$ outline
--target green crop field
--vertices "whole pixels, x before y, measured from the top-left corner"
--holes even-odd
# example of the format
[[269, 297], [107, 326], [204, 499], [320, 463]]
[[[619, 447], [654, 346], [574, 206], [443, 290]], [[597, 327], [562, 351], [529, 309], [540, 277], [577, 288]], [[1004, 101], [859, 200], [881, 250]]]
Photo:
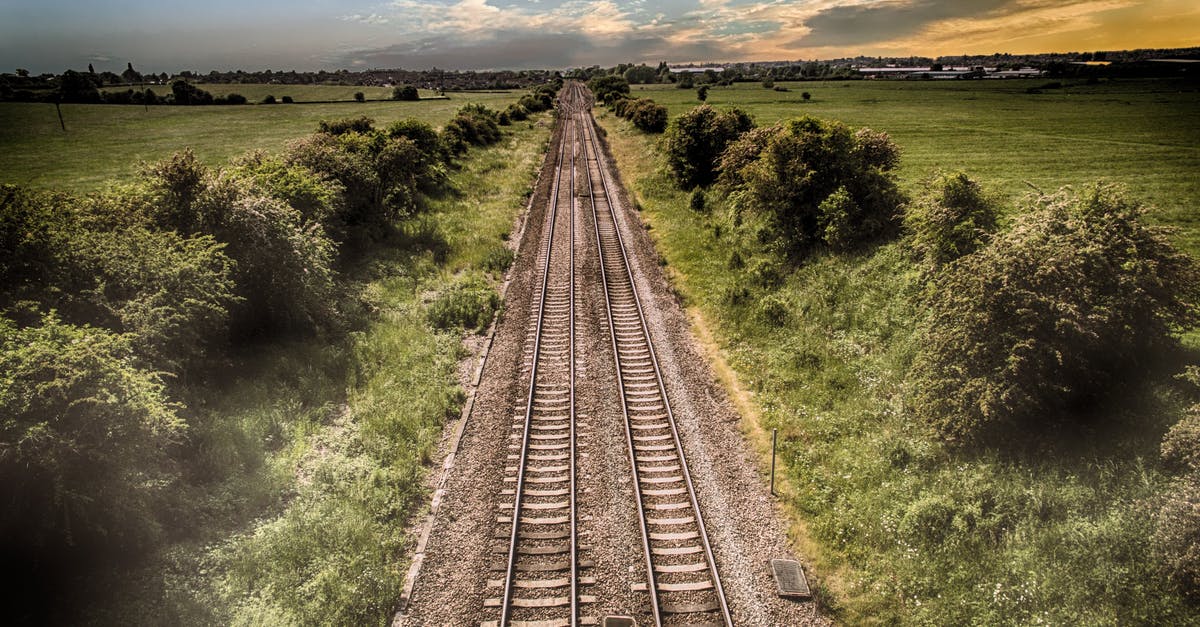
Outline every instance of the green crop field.
[[[136, 171], [140, 162], [158, 160], [189, 146], [203, 162], [215, 166], [252, 149], [278, 150], [286, 141], [315, 131], [319, 120], [368, 115], [380, 126], [412, 116], [440, 128], [463, 105], [476, 102], [498, 109], [518, 100], [524, 91], [492, 93], [451, 94], [450, 98], [409, 102], [398, 101], [191, 107], [116, 105], [62, 105], [67, 132], [62, 132], [53, 104], [0, 103], [0, 182], [74, 191], [94, 190], [106, 181], [126, 179]], [[329, 86], [204, 85], [216, 95], [220, 86], [254, 99], [271, 92], [278, 98], [296, 88], [295, 96], [325, 100], [345, 99], [345, 92], [368, 91], [364, 88]]]
[[[1089, 85], [1067, 81], [1062, 88], [1027, 94], [1050, 80], [1001, 80], [993, 81], [873, 81], [778, 83], [786, 92], [767, 89], [756, 83], [710, 88], [707, 103], [714, 106], [738, 106], [750, 112], [760, 126], [807, 114], [888, 132], [903, 151], [900, 176], [909, 190], [936, 169], [961, 169], [1011, 199], [1030, 191], [1026, 182], [1046, 191], [1101, 178], [1127, 184], [1135, 195], [1159, 207], [1163, 221], [1187, 227], [1186, 240], [1191, 251], [1200, 252], [1200, 215], [1195, 210], [1200, 197], [1200, 121], [1196, 113], [1200, 100], [1196, 82], [1135, 80]], [[668, 107], [672, 117], [699, 104], [695, 89], [684, 90], [666, 86], [633, 86], [633, 97], [648, 97]]]

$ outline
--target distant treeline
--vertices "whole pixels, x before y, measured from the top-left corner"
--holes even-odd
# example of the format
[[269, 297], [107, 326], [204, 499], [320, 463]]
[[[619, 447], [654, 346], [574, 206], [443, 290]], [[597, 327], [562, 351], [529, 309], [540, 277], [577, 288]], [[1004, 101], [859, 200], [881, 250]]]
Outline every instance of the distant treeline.
[[[418, 88], [439, 91], [528, 89], [560, 79], [562, 74], [551, 70], [478, 72], [472, 71], [421, 70], [372, 70], [353, 72], [348, 70], [307, 72], [287, 71], [212, 71], [205, 73], [186, 71], [175, 73], [140, 73], [130, 65], [120, 74], [107, 71], [98, 72], [90, 65], [86, 72], [71, 70], [58, 74], [33, 75], [26, 70], [0, 74], [0, 100], [17, 101], [44, 101], [48, 94], [65, 88], [77, 90], [87, 83], [98, 89], [125, 86], [133, 93], [141, 92], [144, 98], [148, 85], [168, 85], [178, 81], [223, 84], [333, 85], [340, 86], [395, 86], [408, 85]], [[98, 100], [83, 100], [90, 103]]]

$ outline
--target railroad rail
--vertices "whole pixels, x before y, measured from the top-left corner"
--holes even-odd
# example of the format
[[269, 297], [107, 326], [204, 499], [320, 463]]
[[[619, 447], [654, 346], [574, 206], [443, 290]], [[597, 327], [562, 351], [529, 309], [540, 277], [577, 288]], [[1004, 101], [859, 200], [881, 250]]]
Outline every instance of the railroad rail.
[[[580, 586], [593, 581], [580, 575], [581, 569], [591, 565], [580, 559], [577, 501], [577, 429], [575, 394], [575, 229], [574, 192], [575, 153], [564, 140], [560, 145], [545, 232], [540, 294], [526, 353], [529, 381], [524, 414], [515, 418], [511, 438], [519, 443], [510, 444], [501, 497], [499, 507], [497, 538], [507, 539], [507, 546], [496, 547], [507, 558], [493, 568], [504, 572], [503, 579], [489, 580], [489, 587], [500, 587], [501, 596], [485, 599], [485, 607], [499, 607], [499, 619], [482, 623], [502, 627], [573, 627], [580, 623], [580, 604], [595, 599], [581, 594]], [[567, 120], [562, 132], [569, 132], [575, 121]], [[568, 99], [563, 108], [575, 108]]]
[[595, 616], [582, 616], [580, 606], [597, 602], [582, 589], [596, 580], [581, 574], [594, 565], [582, 557], [591, 549], [580, 543], [577, 476], [578, 438], [576, 406], [576, 211], [590, 211], [599, 253], [608, 334], [613, 352], [645, 566], [646, 583], [640, 584], [648, 593], [654, 625], [733, 625], [643, 308], [637, 292], [610, 191], [591, 112], [592, 96], [581, 84], [572, 81], [561, 90], [558, 102], [560, 137], [550, 200], [543, 229], [540, 284], [525, 351], [528, 386], [523, 413], [514, 418], [497, 518], [497, 554], [505, 556], [492, 567], [504, 576], [488, 580], [489, 589], [499, 588], [499, 595], [484, 599], [485, 608], [498, 608], [498, 619], [482, 621], [481, 627], [572, 627], [598, 622]]
[[691, 477], [643, 308], [635, 286], [624, 242], [610, 199], [611, 193], [598, 144], [594, 119], [589, 110], [576, 114], [579, 141], [583, 144], [591, 209], [601, 257], [601, 270], [609, 329], [620, 388], [629, 459], [635, 478], [633, 482], [646, 565], [646, 584], [655, 625], [733, 625], [732, 619]]

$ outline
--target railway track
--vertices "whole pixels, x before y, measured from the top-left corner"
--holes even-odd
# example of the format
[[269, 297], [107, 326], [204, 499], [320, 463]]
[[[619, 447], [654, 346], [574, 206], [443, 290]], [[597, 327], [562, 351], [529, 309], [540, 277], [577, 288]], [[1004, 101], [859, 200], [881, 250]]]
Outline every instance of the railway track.
[[489, 587], [500, 587], [500, 596], [487, 599], [484, 606], [500, 608], [498, 620], [483, 623], [503, 627], [569, 627], [579, 624], [579, 604], [592, 600], [579, 589], [590, 580], [579, 575], [588, 564], [580, 559], [577, 501], [577, 417], [575, 397], [575, 286], [574, 153], [564, 141], [560, 146], [544, 242], [540, 294], [527, 344], [528, 391], [523, 415], [515, 417], [497, 519], [497, 537], [508, 542], [496, 548], [506, 558], [492, 569], [501, 571], [504, 577], [489, 581]]
[[588, 212], [596, 235], [595, 248], [599, 253], [608, 334], [614, 357], [622, 416], [593, 416], [593, 420], [623, 420], [640, 531], [646, 581], [639, 586], [649, 594], [649, 615], [655, 625], [733, 625], [645, 316], [638, 296], [611, 196], [591, 112], [591, 94], [578, 83], [567, 83], [559, 98], [560, 141], [550, 204], [543, 233], [540, 290], [526, 343], [527, 395], [523, 414], [515, 416], [497, 519], [497, 554], [504, 556], [492, 569], [504, 576], [489, 580], [489, 589], [499, 589], [499, 596], [486, 598], [484, 607], [498, 609], [498, 619], [483, 621], [483, 627], [571, 627], [599, 622], [595, 616], [582, 616], [581, 607], [595, 604], [595, 597], [584, 592], [596, 580], [584, 574], [592, 567], [581, 535], [577, 496], [581, 490], [576, 470], [580, 434], [576, 403], [576, 213]]
[[655, 625], [733, 625], [732, 619], [695, 491], [653, 343], [634, 281], [616, 214], [610, 201], [611, 195], [590, 111], [580, 114], [581, 142], [585, 145], [587, 177], [592, 214], [600, 253], [608, 323], [617, 370], [630, 460], [646, 564], [646, 584]]

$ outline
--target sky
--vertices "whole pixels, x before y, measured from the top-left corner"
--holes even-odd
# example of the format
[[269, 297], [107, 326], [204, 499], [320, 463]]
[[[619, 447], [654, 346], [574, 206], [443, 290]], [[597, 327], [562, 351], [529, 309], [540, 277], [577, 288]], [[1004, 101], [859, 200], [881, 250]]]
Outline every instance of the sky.
[[130, 61], [139, 71], [291, 70], [391, 68], [496, 69], [562, 68], [630, 62], [669, 63], [821, 59], [855, 56], [931, 56], [962, 54], [1026, 53], [1200, 46], [1200, 3], [1195, 0], [671, 0], [393, 0], [387, 1], [335, 0], [0, 0], [0, 71], [60, 72], [68, 68], [122, 71]]

